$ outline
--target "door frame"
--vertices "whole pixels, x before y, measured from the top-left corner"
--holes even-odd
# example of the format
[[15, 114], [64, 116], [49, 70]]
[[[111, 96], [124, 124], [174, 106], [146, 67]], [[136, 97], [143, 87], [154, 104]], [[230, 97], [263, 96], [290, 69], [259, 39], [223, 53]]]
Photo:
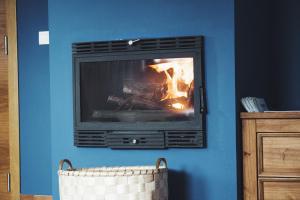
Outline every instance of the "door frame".
[[16, 7], [16, 0], [6, 0], [7, 19], [6, 21], [8, 40], [8, 88], [9, 110], [9, 135], [10, 169], [11, 199], [13, 200], [20, 199], [20, 160], [19, 123], [19, 106], [18, 83], [18, 68], [17, 45], [17, 30]]

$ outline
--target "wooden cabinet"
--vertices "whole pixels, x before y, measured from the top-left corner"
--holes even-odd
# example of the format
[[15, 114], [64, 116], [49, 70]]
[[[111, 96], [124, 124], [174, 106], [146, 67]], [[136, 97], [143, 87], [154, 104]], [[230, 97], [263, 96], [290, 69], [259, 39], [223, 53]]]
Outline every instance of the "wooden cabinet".
[[272, 113], [241, 113], [243, 132], [243, 168], [244, 190], [244, 200], [300, 200], [300, 112]]
[[19, 120], [18, 87], [18, 74], [17, 53], [16, 8], [16, 0], [0, 0], [0, 200], [15, 200], [19, 199], [20, 185], [20, 176], [19, 153]]

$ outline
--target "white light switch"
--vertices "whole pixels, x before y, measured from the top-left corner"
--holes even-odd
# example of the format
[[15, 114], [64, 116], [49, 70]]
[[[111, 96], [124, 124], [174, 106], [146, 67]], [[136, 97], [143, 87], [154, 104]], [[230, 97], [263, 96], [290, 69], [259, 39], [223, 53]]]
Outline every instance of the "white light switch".
[[49, 31], [40, 31], [39, 34], [39, 45], [48, 45], [49, 43]]

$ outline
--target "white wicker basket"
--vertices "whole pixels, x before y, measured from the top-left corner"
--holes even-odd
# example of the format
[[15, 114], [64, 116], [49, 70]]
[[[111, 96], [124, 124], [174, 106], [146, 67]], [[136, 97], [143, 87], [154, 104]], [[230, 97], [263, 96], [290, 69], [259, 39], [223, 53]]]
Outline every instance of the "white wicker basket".
[[[74, 169], [70, 161], [67, 159], [60, 161], [58, 174], [59, 176], [59, 180], [60, 200], [168, 200], [168, 175], [167, 162], [163, 157], [157, 160], [156, 166], [144, 166], [122, 167], [112, 167], [90, 168]], [[67, 163], [69, 166], [67, 170], [63, 170], [64, 163]], [[164, 165], [160, 166], [162, 162]]]

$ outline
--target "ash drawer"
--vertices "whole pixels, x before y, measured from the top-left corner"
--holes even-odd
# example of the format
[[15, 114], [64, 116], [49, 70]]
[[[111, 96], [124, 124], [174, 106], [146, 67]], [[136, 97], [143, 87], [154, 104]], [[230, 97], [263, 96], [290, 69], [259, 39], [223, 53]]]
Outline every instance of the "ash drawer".
[[257, 136], [258, 165], [258, 175], [261, 177], [268, 177], [272, 176], [281, 177], [300, 177], [300, 133], [258, 133]]
[[282, 179], [277, 178], [275, 179], [260, 179], [259, 182], [259, 200], [299, 200], [300, 198], [300, 179], [294, 179], [290, 178]]
[[114, 149], [126, 149], [130, 148], [132, 149], [136, 148], [137, 149], [156, 148], [160, 149], [165, 148], [165, 139], [164, 132], [156, 131], [114, 131], [110, 133], [109, 133], [107, 137], [107, 140], [108, 146]]

